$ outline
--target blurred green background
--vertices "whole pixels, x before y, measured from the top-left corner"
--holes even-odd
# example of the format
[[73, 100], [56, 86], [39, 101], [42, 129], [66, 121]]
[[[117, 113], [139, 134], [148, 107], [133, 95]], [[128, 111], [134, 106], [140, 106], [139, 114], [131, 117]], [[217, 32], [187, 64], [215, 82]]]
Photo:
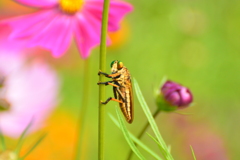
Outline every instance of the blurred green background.
[[[187, 139], [194, 135], [197, 140], [208, 133], [217, 137], [223, 147], [219, 155], [224, 154], [227, 158], [222, 159], [238, 160], [240, 156], [240, 143], [239, 137], [240, 127], [238, 123], [240, 115], [239, 100], [240, 90], [240, 65], [239, 61], [240, 53], [240, 1], [234, 0], [210, 0], [152, 0], [148, 1], [142, 0], [132, 0], [128, 1], [134, 6], [134, 11], [128, 15], [123, 24], [124, 29], [121, 33], [122, 39], [115, 38], [113, 46], [108, 49], [107, 58], [107, 71], [110, 72], [110, 63], [114, 60], [121, 60], [131, 73], [132, 77], [136, 78], [152, 112], [156, 110], [154, 99], [154, 91], [158, 88], [161, 81], [164, 76], [190, 88], [194, 96], [194, 106], [178, 112], [190, 114], [180, 115], [176, 113], [161, 113], [156, 119], [161, 133], [167, 144], [171, 145], [171, 151], [176, 160], [193, 160]], [[74, 43], [66, 55], [58, 59], [53, 59], [48, 52], [41, 55], [57, 70], [62, 79], [61, 100], [57, 109], [53, 115], [54, 124], [66, 132], [57, 131], [60, 145], [62, 141], [63, 150], [55, 148], [50, 159], [56, 159], [57, 154], [58, 160], [71, 158], [73, 152], [76, 122], [79, 114], [83, 94], [83, 80], [85, 76], [83, 71], [84, 61], [80, 57]], [[89, 59], [90, 87], [89, 102], [87, 109], [83, 150], [84, 154], [82, 159], [91, 160], [97, 159], [98, 117], [98, 78], [97, 73], [99, 69], [99, 48], [95, 48]], [[122, 160], [126, 158], [130, 149], [121, 132], [110, 119], [107, 114], [110, 113], [116, 116], [115, 108], [116, 102], [111, 102], [106, 106], [105, 147], [105, 160]], [[137, 135], [147, 120], [135, 95], [135, 118], [133, 124], [127, 126], [132, 133]], [[23, 7], [7, 1], [1, 2], [1, 14], [6, 16], [33, 12]], [[147, 135], [141, 140], [156, 152], [160, 154], [157, 146]], [[210, 140], [215, 138], [205, 137], [207, 142], [198, 145], [204, 147], [212, 146], [215, 142]], [[106, 97], [112, 96], [112, 87], [107, 87]], [[148, 160], [154, 159], [142, 150], [140, 150]], [[37, 154], [41, 149], [41, 145], [32, 154]], [[181, 118], [189, 125], [181, 125]], [[201, 157], [200, 153], [196, 150], [196, 157]], [[194, 134], [200, 129], [199, 134]], [[19, 10], [13, 10], [16, 6]], [[132, 159], [138, 159], [135, 155]], [[149, 128], [148, 132], [153, 135]], [[184, 127], [188, 128], [187, 133]]]

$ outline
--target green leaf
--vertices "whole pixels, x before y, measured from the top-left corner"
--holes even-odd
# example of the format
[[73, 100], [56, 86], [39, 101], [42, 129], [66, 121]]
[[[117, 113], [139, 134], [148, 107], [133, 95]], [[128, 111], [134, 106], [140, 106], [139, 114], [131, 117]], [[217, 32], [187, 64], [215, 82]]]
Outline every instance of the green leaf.
[[19, 155], [19, 153], [23, 144], [24, 140], [25, 137], [27, 132], [32, 125], [33, 123], [33, 118], [24, 130], [20, 137], [17, 145], [15, 151], [16, 154]]
[[190, 146], [194, 160], [197, 160], [193, 149], [191, 145]]
[[6, 146], [4, 136], [0, 127], [0, 136], [2, 148], [4, 150], [6, 150]]
[[[157, 139], [153, 137], [153, 136], [148, 133], [147, 133], [150, 138], [151, 138], [156, 142], [160, 149], [161, 149], [161, 145], [157, 140]], [[168, 150], [170, 153], [171, 149], [171, 146], [168, 146]]]
[[148, 136], [156, 142], [160, 149], [162, 148], [160, 143], [158, 142], [156, 138], [155, 138], [151, 135], [148, 133], [147, 134]]
[[[161, 158], [149, 148], [138, 139], [130, 132], [129, 133], [129, 134], [132, 140], [147, 152], [151, 155], [158, 160], [162, 160], [162, 158]], [[110, 117], [115, 124], [116, 126], [120, 128], [120, 124], [119, 123], [113, 115], [109, 114]]]
[[160, 145], [160, 150], [163, 155], [165, 158], [165, 159], [169, 160], [173, 160], [173, 158], [169, 151], [167, 146], [164, 141], [160, 133], [156, 123], [147, 104], [146, 105], [146, 101], [145, 101], [141, 91], [137, 82], [135, 78], [134, 81], [134, 85], [137, 97], [146, 116], [154, 133], [157, 138], [158, 141]]
[[46, 133], [42, 135], [36, 142], [27, 152], [24, 156], [19, 159], [23, 160], [36, 148], [46, 136], [47, 134]]
[[126, 140], [130, 147], [137, 156], [138, 158], [142, 160], [146, 160], [139, 151], [130, 137], [130, 136], [124, 122], [124, 120], [119, 111], [117, 107], [116, 106], [116, 110], [120, 125], [120, 127]]

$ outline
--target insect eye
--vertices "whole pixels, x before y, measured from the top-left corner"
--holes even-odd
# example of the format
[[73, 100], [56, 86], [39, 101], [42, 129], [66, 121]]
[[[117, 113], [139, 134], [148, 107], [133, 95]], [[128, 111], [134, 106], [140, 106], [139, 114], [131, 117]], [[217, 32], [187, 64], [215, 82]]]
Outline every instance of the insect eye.
[[123, 67], [123, 63], [120, 61], [119, 60], [117, 67], [118, 69], [122, 69]]
[[112, 69], [113, 63], [114, 65], [115, 60], [111, 62], [110, 66]]

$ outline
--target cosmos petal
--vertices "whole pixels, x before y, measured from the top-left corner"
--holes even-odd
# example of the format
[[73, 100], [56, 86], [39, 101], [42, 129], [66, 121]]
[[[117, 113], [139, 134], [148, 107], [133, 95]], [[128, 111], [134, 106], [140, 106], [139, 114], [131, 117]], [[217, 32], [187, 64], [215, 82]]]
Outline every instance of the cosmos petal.
[[59, 15], [49, 23], [39, 32], [35, 35], [32, 38], [29, 43], [29, 47], [34, 47], [39, 46], [48, 49], [52, 52], [54, 57], [59, 57], [64, 54], [70, 45], [70, 44], [72, 37], [72, 18], [64, 15]]
[[[119, 24], [122, 19], [125, 15], [133, 10], [133, 7], [129, 4], [125, 2], [113, 1], [110, 2], [109, 18], [108, 27], [108, 31], [115, 31], [119, 29]], [[103, 1], [95, 0], [90, 0], [86, 5], [86, 11], [88, 11], [90, 13], [97, 19], [101, 22], [102, 13], [102, 9]]]
[[[0, 50], [0, 74], [1, 74], [5, 75], [10, 74], [14, 71], [21, 67], [24, 63], [25, 57], [24, 57], [20, 54], [9, 54], [8, 50], [4, 49], [6, 48], [1, 47]], [[5, 53], [7, 52], [8, 54]], [[10, 52], [12, 52], [11, 50]]]
[[32, 14], [18, 17], [2, 21], [3, 24], [7, 24], [12, 27], [12, 32], [9, 37], [9, 39], [13, 40], [27, 40], [27, 47], [34, 47], [39, 46], [52, 51], [54, 57], [58, 57], [62, 55], [66, 51], [70, 44], [72, 36], [71, 23], [71, 17], [63, 14], [59, 14], [59, 11], [55, 9], [45, 9]]
[[[7, 77], [4, 88], [6, 89], [5, 95], [6, 99], [10, 102], [11, 106], [9, 111], [1, 112], [0, 115], [0, 126], [4, 133], [9, 136], [14, 137], [19, 137], [30, 121], [34, 119], [34, 122], [30, 129], [31, 131], [35, 131], [43, 126], [44, 119], [48, 116], [55, 107], [57, 102], [56, 98], [57, 96], [59, 85], [59, 80], [54, 70], [53, 70], [46, 64], [42, 61], [36, 60], [27, 66], [23, 58], [18, 59], [20, 54], [12, 54], [5, 59], [6, 63], [12, 62], [12, 58], [20, 63], [25, 64], [16, 68], [12, 68], [12, 71], [7, 73]], [[2, 58], [4, 54], [9, 55], [6, 53], [1, 53], [0, 56]], [[8, 67], [7, 65], [5, 66], [0, 66], [1, 67]]]
[[13, 0], [15, 1], [22, 4], [27, 6], [40, 8], [49, 7], [56, 5], [58, 2], [58, 0]]
[[36, 12], [32, 14], [21, 16], [15, 18], [11, 18], [6, 20], [4, 20], [0, 23], [9, 25], [12, 29], [12, 32], [9, 37], [10, 39], [25, 38], [29, 36], [31, 36], [35, 34], [44, 28], [44, 26], [45, 26], [52, 21], [57, 14], [55, 10], [50, 9], [48, 10], [43, 10]]
[[119, 29], [119, 24], [121, 20], [122, 20], [125, 15], [133, 10], [133, 7], [129, 4], [125, 2], [118, 3], [120, 2], [117, 1], [112, 1], [110, 4], [109, 21], [109, 29], [107, 30], [111, 31], [115, 31]]
[[[81, 16], [78, 16], [78, 20], [75, 23], [75, 30], [74, 30], [76, 42], [79, 50], [83, 58], [87, 58], [89, 56], [90, 52], [91, 49], [96, 46], [100, 43], [100, 27], [95, 26], [91, 24], [91, 22], [93, 23], [97, 21], [91, 21], [89, 22], [88, 20]], [[96, 25], [98, 25], [97, 22]]]
[[181, 100], [182, 105], [183, 103], [183, 106], [188, 104], [192, 102], [193, 98], [192, 94], [191, 93], [187, 88], [182, 88], [184, 89], [181, 89], [179, 94], [182, 95]]
[[[12, 30], [11, 31], [11, 27], [5, 24], [1, 25], [0, 23], [0, 52], [7, 52], [9, 54], [19, 54], [23, 53], [20, 51], [25, 51], [25, 46], [26, 42], [22, 41], [12, 40], [9, 39], [11, 38], [8, 38]], [[0, 64], [1, 66], [1, 61]]]

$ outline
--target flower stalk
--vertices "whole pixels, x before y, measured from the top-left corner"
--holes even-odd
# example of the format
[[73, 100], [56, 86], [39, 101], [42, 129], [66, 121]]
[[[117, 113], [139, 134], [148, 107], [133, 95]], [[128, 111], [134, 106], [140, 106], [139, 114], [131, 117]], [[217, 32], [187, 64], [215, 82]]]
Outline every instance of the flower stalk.
[[[149, 123], [148, 121], [147, 121], [143, 128], [137, 137], [139, 140], [140, 140], [148, 128], [150, 124]], [[155, 120], [160, 111], [158, 108], [152, 115]], [[133, 154], [133, 152], [131, 149], [128, 155], [127, 160], [130, 160]], [[135, 144], [137, 148], [137, 144], [135, 142]]]
[[[108, 16], [110, 0], [104, 0], [103, 11], [102, 18], [101, 37], [100, 50], [99, 67], [101, 71], [105, 72], [106, 68], [106, 50], [108, 23]], [[104, 104], [101, 104], [100, 101], [105, 99], [105, 85], [99, 85], [99, 113], [98, 136], [98, 158], [99, 160], [103, 160], [104, 158], [104, 126], [105, 108]], [[105, 79], [103, 75], [100, 75], [99, 77], [99, 81], [103, 82]]]

